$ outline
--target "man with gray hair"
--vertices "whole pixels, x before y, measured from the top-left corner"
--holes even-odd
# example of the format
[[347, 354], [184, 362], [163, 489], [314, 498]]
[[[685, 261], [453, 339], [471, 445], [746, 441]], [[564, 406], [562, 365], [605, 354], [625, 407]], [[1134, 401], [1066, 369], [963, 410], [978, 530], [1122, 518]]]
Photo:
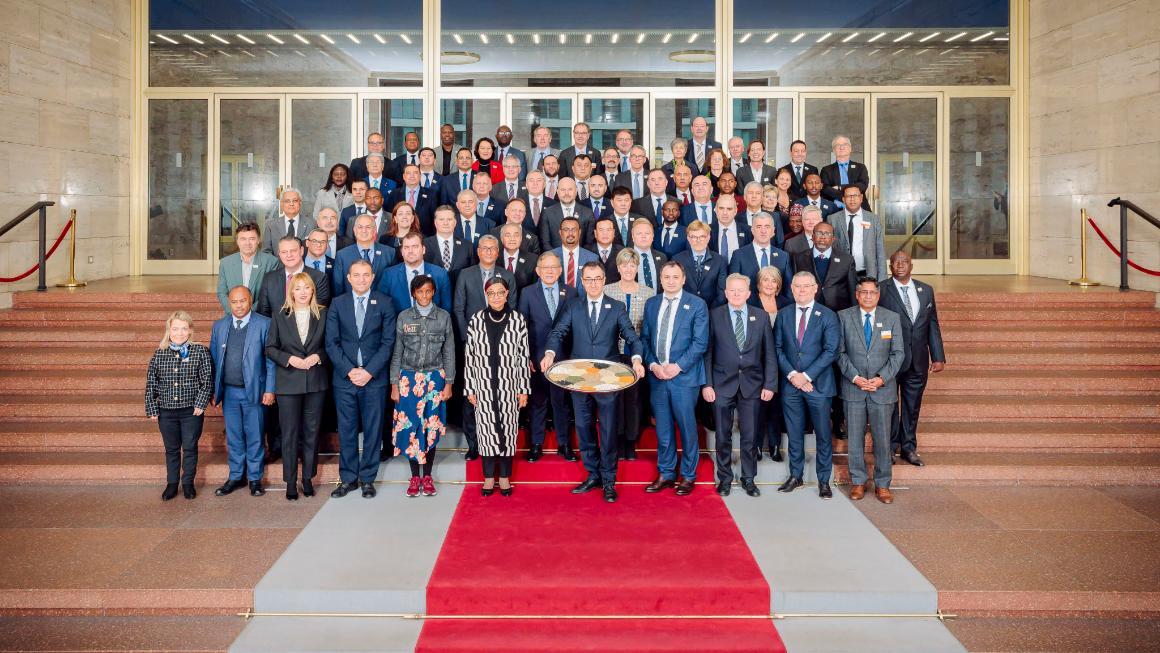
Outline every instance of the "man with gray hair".
[[628, 157], [629, 168], [617, 175], [613, 187], [622, 186], [630, 189], [634, 200], [642, 197], [647, 194], [646, 178], [648, 170], [646, 165], [648, 160], [647, 153], [641, 145], [634, 145], [630, 148]]
[[297, 237], [300, 241], [304, 241], [307, 235], [316, 227], [316, 223], [311, 217], [301, 214], [302, 203], [301, 194], [296, 188], [291, 187], [283, 190], [279, 199], [279, 215], [266, 219], [262, 231], [262, 249], [271, 254], [277, 254], [278, 247], [277, 243], [280, 238], [288, 235]]
[[690, 126], [692, 137], [688, 139], [685, 159], [689, 166], [693, 167], [697, 175], [703, 170], [708, 159], [708, 152], [713, 149], [721, 149], [722, 143], [709, 139], [709, 125], [707, 119], [701, 116], [697, 116], [691, 121]]
[[371, 153], [366, 157], [368, 189], [378, 189], [385, 197], [398, 186], [397, 182], [391, 177], [387, 175], [386, 168], [387, 159], [380, 153]]
[[832, 147], [834, 162], [823, 167], [820, 171], [820, 177], [823, 184], [822, 195], [827, 198], [839, 204], [843, 204], [843, 188], [848, 185], [858, 186], [861, 196], [862, 208], [868, 212], [871, 208], [865, 197], [869, 183], [868, 169], [865, 164], [851, 160], [852, 148], [851, 140], [847, 136], [839, 134], [832, 139]]

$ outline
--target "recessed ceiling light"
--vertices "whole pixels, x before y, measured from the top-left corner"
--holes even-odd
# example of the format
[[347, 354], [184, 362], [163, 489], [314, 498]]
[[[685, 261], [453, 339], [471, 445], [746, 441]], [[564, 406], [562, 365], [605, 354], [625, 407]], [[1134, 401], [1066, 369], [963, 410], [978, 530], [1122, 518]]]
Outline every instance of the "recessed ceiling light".
[[242, 34], [237, 34], [236, 36], [247, 43], [253, 45], [257, 43], [248, 37]]
[[381, 44], [386, 44], [386, 41], [380, 34], [376, 33], [372, 35], [374, 36], [374, 38]]
[[284, 41], [278, 37], [272, 34], [266, 34], [267, 37], [274, 42], [280, 45], [284, 43]]
[[753, 34], [748, 32], [743, 35], [742, 35], [738, 41], [740, 43], [744, 43], [748, 41], [752, 36], [752, 35]]
[[229, 41], [216, 34], [211, 33], [209, 36], [214, 39], [224, 44], [229, 45]]
[[182, 35], [185, 38], [199, 45], [203, 45], [204, 41], [187, 33]]
[[802, 39], [805, 35], [804, 31], [803, 33], [799, 33], [790, 40], [791, 43], [795, 43]]
[[300, 34], [295, 33], [294, 36], [301, 42], [308, 45], [310, 44], [308, 40], [303, 36]]
[[406, 44], [410, 44], [412, 43], [411, 39], [407, 34], [403, 33], [402, 32], [399, 36]]
[[994, 34], [994, 31], [989, 31], [985, 33], [970, 39], [971, 42], [977, 42], [982, 40]]
[[946, 39], [945, 42], [952, 42], [966, 35], [968, 32], [961, 32]]
[[874, 42], [879, 39], [886, 35], [886, 32], [882, 32], [870, 38], [867, 42]]
[[334, 44], [335, 42], [332, 38], [325, 34], [320, 34], [320, 38], [321, 38], [325, 41], [330, 44]]
[[919, 42], [926, 42], [940, 35], [942, 32], [934, 32], [920, 39], [919, 38]]
[[160, 38], [172, 44], [179, 44], [179, 42], [178, 41], [163, 34], [157, 34], [158, 38]]
[[843, 38], [842, 41], [843, 43], [851, 41], [859, 35], [859, 32], [854, 32]]
[[347, 33], [346, 35], [348, 39], [349, 39], [356, 44], [360, 44], [360, 40], [354, 35], [350, 33]]
[[461, 36], [457, 33], [453, 33], [452, 35], [454, 39], [458, 44], [462, 44], [463, 40]]
[[769, 43], [776, 39], [779, 35], [780, 34], [776, 32], [771, 34], [765, 39], [764, 38], [764, 43]]
[[907, 32], [893, 39], [894, 43], [900, 42], [913, 35], [913, 32]]
[[646, 37], [646, 34], [642, 33], [638, 34], [638, 35], [636, 39], [636, 43], [639, 44], [643, 43]]
[[699, 33], [692, 33], [687, 40], [688, 43], [692, 43], [696, 41], [699, 36]]
[[819, 43], [823, 42], [831, 36], [832, 36], [832, 32], [828, 32], [818, 38], [816, 42]]

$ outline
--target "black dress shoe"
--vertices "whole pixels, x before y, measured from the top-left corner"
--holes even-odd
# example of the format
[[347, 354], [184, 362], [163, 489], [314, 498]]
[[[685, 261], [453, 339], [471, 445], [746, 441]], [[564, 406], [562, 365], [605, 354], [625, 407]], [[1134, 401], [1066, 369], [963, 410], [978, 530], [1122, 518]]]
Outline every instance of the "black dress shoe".
[[500, 487], [500, 495], [506, 497], [510, 497], [513, 492], [514, 486], [509, 485], [509, 487], [505, 488]]
[[834, 430], [833, 437], [838, 440], [847, 440], [847, 433], [842, 430]]
[[362, 483], [361, 488], [362, 498], [372, 498], [376, 496], [377, 492], [373, 483]]
[[542, 457], [543, 453], [542, 445], [533, 444], [530, 447], [525, 459], [529, 462], [536, 462]]
[[614, 503], [617, 499], [617, 493], [613, 484], [607, 484], [603, 486], [603, 498], [605, 502], [610, 503]]
[[579, 460], [578, 456], [570, 446], [565, 446], [557, 450], [558, 454], [566, 460], [570, 462], [575, 462]]
[[588, 492], [601, 486], [602, 484], [599, 478], [595, 477], [590, 477], [572, 489], [572, 494], [580, 494]]
[[178, 487], [178, 483], [169, 483], [165, 487], [161, 496], [162, 501], [168, 501], [172, 499], [177, 495]]
[[729, 496], [731, 492], [731, 482], [721, 481], [716, 484], [716, 491], [718, 495], [723, 496]]
[[296, 487], [288, 487], [285, 494], [287, 501], [298, 501], [299, 497]]
[[266, 493], [262, 486], [261, 481], [251, 481], [249, 484], [250, 492], [251, 496], [257, 497], [262, 496]]
[[331, 496], [335, 498], [341, 498], [345, 496], [350, 492], [356, 489], [358, 485], [355, 481], [350, 483], [341, 483], [331, 492]]
[[465, 454], [465, 460], [471, 461], [475, 460], [479, 458], [479, 454], [477, 448], [469, 448]]
[[695, 484], [693, 480], [689, 479], [682, 479], [675, 485], [675, 494], [678, 496], [687, 496], [694, 490]]
[[741, 478], [741, 486], [748, 496], [753, 497], [757, 497], [761, 494], [759, 489], [752, 479]]
[[311, 480], [307, 479], [303, 479], [301, 483], [302, 485], [302, 494], [306, 497], [312, 497], [316, 494]]
[[215, 496], [225, 496], [240, 488], [245, 486], [245, 482], [240, 479], [236, 480], [228, 480], [214, 492]]
[[634, 461], [638, 459], [636, 448], [636, 443], [632, 441], [627, 442], [625, 450], [625, 459], [630, 461]]
[[906, 451], [901, 454], [901, 458], [911, 465], [918, 466], [920, 467], [926, 465], [925, 464], [916, 452], [910, 451]]
[[266, 458], [266, 464], [269, 465], [280, 461], [282, 457], [280, 453], [270, 453]]
[[793, 491], [798, 488], [803, 486], [802, 478], [790, 476], [783, 484], [778, 487], [777, 491], [788, 493]]
[[819, 483], [819, 497], [822, 499], [832, 499], [832, 491], [830, 485], [827, 483]]
[[777, 462], [783, 462], [784, 458], [779, 446], [770, 450], [770, 457], [772, 461]]
[[481, 486], [480, 490], [481, 496], [488, 497], [493, 495], [496, 487], [485, 487]]
[[659, 477], [645, 488], [645, 493], [656, 493], [675, 486], [676, 484], [675, 480]]
[[183, 494], [186, 499], [189, 500], [196, 498], [197, 494], [195, 489], [193, 485], [183, 485]]

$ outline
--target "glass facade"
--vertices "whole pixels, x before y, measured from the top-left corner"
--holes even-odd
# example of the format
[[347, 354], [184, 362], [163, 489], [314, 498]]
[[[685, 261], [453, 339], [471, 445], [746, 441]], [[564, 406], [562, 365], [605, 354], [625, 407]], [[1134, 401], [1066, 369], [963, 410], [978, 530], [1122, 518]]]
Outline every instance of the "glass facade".
[[208, 155], [208, 126], [209, 104], [206, 100], [158, 99], [148, 103], [150, 125], [148, 163], [148, 209], [146, 257], [151, 260], [203, 260], [207, 255], [208, 237], [206, 171]]

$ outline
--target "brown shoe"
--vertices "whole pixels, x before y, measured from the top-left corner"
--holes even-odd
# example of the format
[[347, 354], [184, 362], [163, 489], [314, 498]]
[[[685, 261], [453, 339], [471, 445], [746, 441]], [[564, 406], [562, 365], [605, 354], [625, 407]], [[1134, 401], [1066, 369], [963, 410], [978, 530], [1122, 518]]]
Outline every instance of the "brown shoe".
[[667, 488], [674, 487], [677, 483], [673, 480], [659, 477], [644, 489], [648, 493], [657, 493]]
[[693, 480], [689, 479], [681, 479], [676, 485], [675, 494], [679, 496], [686, 496], [692, 493], [695, 486]]
[[893, 496], [891, 492], [888, 488], [878, 487], [875, 490], [875, 494], [879, 501], [885, 504], [893, 504]]
[[863, 499], [865, 494], [865, 485], [852, 485], [849, 497], [852, 500], [857, 501]]

